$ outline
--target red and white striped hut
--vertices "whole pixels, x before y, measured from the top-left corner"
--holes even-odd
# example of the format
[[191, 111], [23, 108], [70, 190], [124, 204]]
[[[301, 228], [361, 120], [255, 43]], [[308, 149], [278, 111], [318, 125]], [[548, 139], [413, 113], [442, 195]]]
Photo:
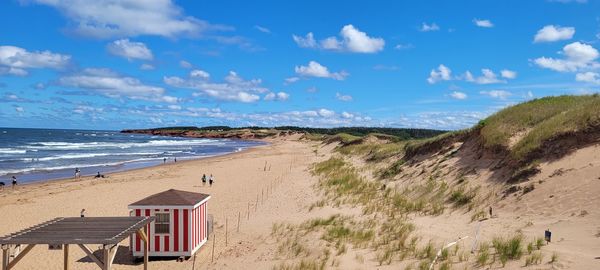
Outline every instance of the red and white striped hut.
[[[157, 257], [164, 256], [180, 256], [191, 257], [207, 240], [207, 202], [210, 198], [210, 195], [171, 189], [166, 191], [152, 195], [129, 205], [130, 213], [131, 216], [154, 216], [156, 219], [148, 225], [149, 255]], [[130, 246], [134, 257], [139, 257], [143, 256], [143, 243], [139, 236], [132, 237]]]

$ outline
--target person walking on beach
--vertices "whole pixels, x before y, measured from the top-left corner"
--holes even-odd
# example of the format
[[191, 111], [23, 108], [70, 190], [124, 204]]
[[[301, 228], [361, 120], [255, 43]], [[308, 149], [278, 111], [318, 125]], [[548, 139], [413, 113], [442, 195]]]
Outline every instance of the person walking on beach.
[[80, 213], [80, 217], [83, 217], [81, 218], [85, 217], [85, 209], [82, 209]]
[[211, 188], [214, 181], [213, 175], [211, 174], [209, 178], [209, 185]]
[[75, 178], [78, 179], [80, 178], [80, 169], [79, 168], [75, 168]]
[[203, 186], [205, 186], [205, 185], [207, 181], [206, 174], [203, 174], [202, 179]]
[[14, 189], [17, 184], [17, 180], [16, 176], [12, 176], [12, 189]]
[[164, 158], [163, 159], [163, 164], [165, 164], [167, 159], [166, 157]]
[[175, 164], [177, 162], [177, 158], [175, 156], [174, 161]]

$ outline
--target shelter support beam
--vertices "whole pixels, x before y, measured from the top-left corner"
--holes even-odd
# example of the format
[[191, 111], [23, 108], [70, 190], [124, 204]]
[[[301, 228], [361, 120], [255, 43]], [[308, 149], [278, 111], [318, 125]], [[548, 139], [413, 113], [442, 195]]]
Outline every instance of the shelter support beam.
[[137, 231], [138, 236], [141, 238], [144, 244], [143, 248], [144, 250], [144, 270], [147, 270], [148, 268], [148, 250], [149, 246], [147, 235], [147, 226], [144, 226], [144, 228]]
[[64, 254], [64, 270], [69, 270], [69, 246], [70, 245], [66, 244], [63, 246]]

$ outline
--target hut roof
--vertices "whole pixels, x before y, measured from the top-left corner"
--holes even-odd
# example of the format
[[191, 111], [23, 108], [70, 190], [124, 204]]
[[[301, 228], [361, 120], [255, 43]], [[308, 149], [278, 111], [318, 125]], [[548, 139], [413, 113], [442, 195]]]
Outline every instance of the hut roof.
[[159, 205], [194, 205], [210, 197], [208, 194], [198, 193], [171, 189], [166, 191], [155, 194], [147, 197], [139, 201], [130, 204], [130, 206], [136, 206]]
[[60, 217], [28, 228], [0, 238], [0, 244], [101, 244], [116, 244], [154, 220], [154, 217], [86, 217], [82, 218], [78, 217]]

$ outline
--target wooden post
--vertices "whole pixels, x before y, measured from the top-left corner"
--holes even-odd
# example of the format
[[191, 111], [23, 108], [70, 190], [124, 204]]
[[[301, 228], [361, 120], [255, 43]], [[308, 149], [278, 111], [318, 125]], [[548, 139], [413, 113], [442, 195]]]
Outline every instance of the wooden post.
[[7, 245], [3, 245], [2, 248], [2, 270], [8, 270], [9, 258], [9, 246]]
[[225, 231], [225, 244], [227, 247], [228, 243], [228, 218], [226, 218]]
[[213, 237], [212, 239], [213, 243], [211, 257], [211, 264], [214, 260], [214, 252], [216, 239], [216, 235], [213, 230]]
[[242, 213], [238, 212], [238, 232], [240, 232], [240, 217]]
[[[35, 245], [36, 244], [29, 244], [29, 245], [11, 260], [13, 261], [9, 261], [9, 257], [10, 255], [8, 252], [8, 257], [6, 258], [7, 266], [6, 264], [6, 269], [11, 269], [25, 256], [30, 252]], [[7, 248], [7, 253], [9, 250], [9, 248]]]
[[143, 232], [144, 246], [144, 270], [147, 270], [148, 268], [148, 263], [149, 257], [148, 259], [149, 240], [147, 236], [148, 235], [147, 230], [148, 232], [148, 226], [144, 226]]
[[111, 266], [110, 259], [110, 252], [109, 248], [105, 245], [103, 247], [103, 253], [104, 269], [102, 270], [110, 270]]
[[64, 246], [64, 270], [69, 270], [69, 246], [70, 245], [66, 244]]

